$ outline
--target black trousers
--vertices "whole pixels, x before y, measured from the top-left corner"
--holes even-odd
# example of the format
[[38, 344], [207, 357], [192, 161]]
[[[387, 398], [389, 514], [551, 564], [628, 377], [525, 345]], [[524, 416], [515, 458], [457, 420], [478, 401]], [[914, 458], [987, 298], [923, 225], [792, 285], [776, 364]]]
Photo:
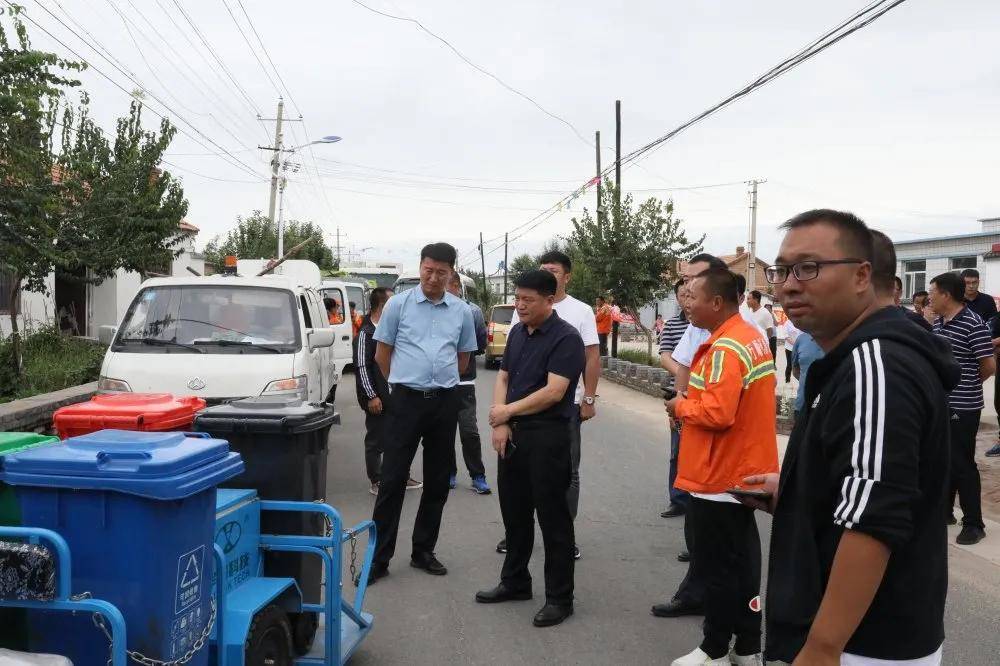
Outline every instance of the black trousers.
[[581, 458], [581, 428], [582, 422], [577, 409], [569, 421], [571, 470], [570, 483], [567, 495], [571, 516], [574, 522], [578, 514], [580, 491], [580, 474], [579, 470]]
[[690, 508], [692, 518], [692, 563], [697, 563], [699, 574], [704, 579], [704, 637], [700, 648], [715, 660], [728, 654], [731, 639], [735, 635], [735, 652], [741, 656], [761, 652], [761, 613], [753, 611], [750, 606], [751, 602], [760, 593], [760, 542], [753, 510], [740, 504], [714, 501], [693, 497]]
[[776, 363], [777, 355], [776, 357], [777, 345], [777, 337], [769, 337], [769, 346], [772, 358]]
[[792, 373], [792, 350], [786, 348], [784, 351], [785, 357], [785, 383], [789, 383], [791, 381]]
[[[458, 385], [455, 390], [458, 396], [459, 405], [458, 412], [458, 430], [465, 464], [471, 478], [485, 475], [485, 469], [482, 457], [481, 442], [477, 419], [475, 385]], [[453, 445], [450, 471], [452, 475], [457, 474], [457, 462]]]
[[439, 391], [429, 397], [401, 386], [395, 386], [392, 392], [382, 434], [383, 458], [379, 491], [372, 516], [377, 528], [377, 542], [374, 563], [387, 566], [394, 553], [407, 480], [418, 444], [423, 445], [423, 488], [412, 534], [412, 554], [433, 553], [438, 537], [443, 509], [449, 493], [449, 468], [454, 455], [454, 439], [457, 422], [457, 393], [452, 389]]
[[598, 333], [599, 343], [599, 356], [609, 356], [607, 343], [608, 343], [608, 333]]
[[574, 580], [574, 530], [567, 497], [571, 472], [569, 423], [562, 421], [512, 425], [513, 452], [498, 461], [498, 492], [507, 541], [507, 551], [501, 573], [501, 581], [511, 589], [519, 591], [530, 590], [532, 581], [528, 567], [534, 544], [534, 514], [537, 513], [545, 549], [544, 571], [546, 602], [569, 607], [573, 602]]
[[[381, 436], [384, 427], [386, 416], [385, 410], [380, 414], [372, 414], [363, 406], [365, 413], [365, 425], [366, 431], [364, 440], [365, 452], [365, 462], [367, 475], [371, 483], [380, 482], [383, 451], [382, 447]], [[384, 401], [383, 410], [387, 406]]]
[[952, 418], [950, 422], [951, 446], [951, 507], [953, 511], [955, 494], [957, 494], [963, 515], [963, 524], [984, 528], [981, 506], [981, 480], [975, 457], [976, 441], [981, 415], [981, 410], [952, 410]]

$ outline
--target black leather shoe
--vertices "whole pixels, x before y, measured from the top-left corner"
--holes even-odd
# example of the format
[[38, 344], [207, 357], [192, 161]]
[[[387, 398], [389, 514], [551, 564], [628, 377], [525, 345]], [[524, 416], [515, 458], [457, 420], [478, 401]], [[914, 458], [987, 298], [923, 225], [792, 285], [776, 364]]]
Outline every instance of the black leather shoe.
[[680, 551], [677, 556], [677, 561], [683, 563], [690, 562], [691, 558], [689, 551]]
[[659, 515], [663, 518], [671, 518], [683, 516], [685, 514], [685, 510], [683, 506], [673, 503], [671, 503], [665, 511]]
[[970, 525], [964, 525], [960, 533], [956, 539], [956, 543], [962, 545], [973, 545], [984, 539], [986, 535], [984, 529]]
[[479, 603], [489, 604], [510, 601], [530, 600], [532, 596], [531, 590], [519, 591], [515, 591], [501, 583], [494, 588], [477, 592], [474, 599]]
[[661, 617], [670, 618], [686, 616], [703, 615], [703, 609], [701, 605], [688, 602], [677, 599], [673, 599], [665, 604], [658, 604], [653, 606], [651, 610], [652, 614], [657, 617]]
[[380, 579], [387, 576], [389, 573], [388, 566], [373, 563], [369, 571], [369, 576], [367, 585], [370, 586], [376, 583]]
[[497, 543], [496, 552], [503, 554], [507, 553], [507, 543], [506, 538]]
[[422, 553], [413, 555], [410, 563], [412, 567], [424, 570], [430, 574], [440, 576], [447, 574], [447, 569], [441, 562], [437, 560], [433, 553]]
[[544, 627], [553, 626], [561, 623], [574, 613], [572, 605], [568, 606], [562, 606], [546, 603], [536, 614], [533, 619], [534, 626], [539, 627]]

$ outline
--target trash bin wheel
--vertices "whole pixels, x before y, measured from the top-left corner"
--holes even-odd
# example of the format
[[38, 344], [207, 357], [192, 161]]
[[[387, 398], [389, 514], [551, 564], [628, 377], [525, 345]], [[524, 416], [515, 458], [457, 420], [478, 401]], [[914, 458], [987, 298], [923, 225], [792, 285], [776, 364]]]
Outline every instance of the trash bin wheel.
[[301, 613], [289, 613], [289, 619], [291, 624], [292, 636], [292, 645], [296, 655], [306, 655], [311, 648], [316, 634], [318, 630], [318, 614], [310, 612], [305, 612]]
[[277, 605], [269, 605], [256, 614], [252, 623], [245, 646], [245, 666], [292, 666], [292, 634], [288, 614]]

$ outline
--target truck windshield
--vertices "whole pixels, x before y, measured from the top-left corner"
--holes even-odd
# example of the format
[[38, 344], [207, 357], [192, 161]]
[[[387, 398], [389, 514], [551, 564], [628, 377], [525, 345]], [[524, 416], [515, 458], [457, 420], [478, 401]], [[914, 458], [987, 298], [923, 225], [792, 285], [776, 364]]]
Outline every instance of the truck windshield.
[[416, 287], [420, 284], [419, 278], [401, 278], [395, 283], [394, 293], [398, 294]]
[[151, 353], [198, 353], [221, 354], [259, 353], [293, 353], [301, 347], [298, 320], [293, 294], [285, 290], [260, 287], [243, 287], [235, 285], [172, 285], [148, 287], [140, 291], [130, 307], [117, 336], [114, 347], [116, 351]]

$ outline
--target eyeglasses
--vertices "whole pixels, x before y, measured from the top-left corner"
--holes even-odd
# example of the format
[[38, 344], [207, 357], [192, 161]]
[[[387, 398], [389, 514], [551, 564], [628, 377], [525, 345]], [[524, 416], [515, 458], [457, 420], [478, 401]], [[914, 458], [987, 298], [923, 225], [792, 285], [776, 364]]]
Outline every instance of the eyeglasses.
[[765, 270], [765, 277], [770, 284], [780, 284], [786, 282], [790, 273], [799, 281], [809, 281], [818, 277], [821, 266], [828, 265], [851, 264], [859, 264], [866, 263], [865, 260], [846, 258], [845, 259], [808, 261], [804, 261], [789, 265], [773, 265]]

